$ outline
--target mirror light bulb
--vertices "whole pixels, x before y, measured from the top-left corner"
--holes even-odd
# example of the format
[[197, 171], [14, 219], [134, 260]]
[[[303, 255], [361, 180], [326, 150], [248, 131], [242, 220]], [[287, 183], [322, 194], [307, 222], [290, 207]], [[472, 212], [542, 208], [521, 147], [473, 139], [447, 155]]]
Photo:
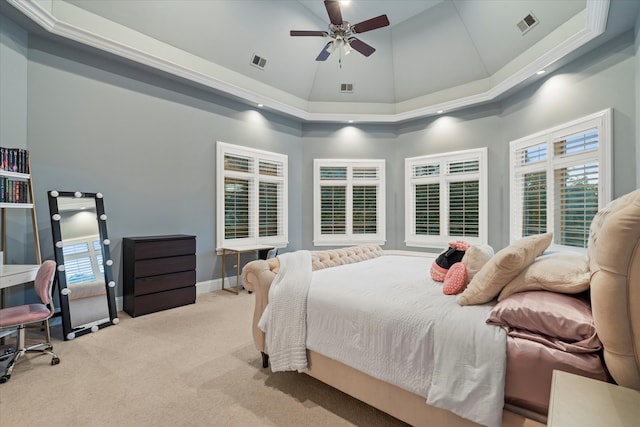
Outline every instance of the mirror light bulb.
[[106, 246], [110, 245], [110, 240], [108, 239], [104, 239], [103, 244]]
[[65, 271], [65, 266], [63, 265], [59, 265], [58, 267], [58, 271], [62, 272]]
[[52, 219], [55, 221], [59, 221], [61, 218], [61, 216], [60, 215], [56, 213], [57, 214], [52, 215]]
[[119, 318], [115, 317], [117, 318], [113, 318], [112, 320], [112, 324], [117, 325], [119, 322]]
[[110, 259], [106, 261], [106, 265], [111, 266], [113, 265], [113, 261]]
[[104, 197], [103, 196], [102, 193], [96, 193], [96, 198], [100, 199]]
[[82, 193], [78, 191], [79, 192], [75, 192], [74, 195], [74, 197], [78, 198], [82, 197]]
[[73, 340], [75, 337], [75, 333], [71, 332], [67, 334], [67, 339], [69, 340]]
[[110, 281], [108, 284], [108, 286], [112, 288], [115, 287], [115, 283], [114, 281]]
[[104, 221], [104, 220], [108, 219], [107, 218], [106, 214], [102, 214], [101, 216], [100, 214], [100, 219]]
[[57, 197], [59, 196], [59, 192], [54, 190], [50, 192], [50, 195], [53, 197]]
[[93, 325], [91, 328], [91, 332], [96, 333], [94, 332], [98, 332], [99, 328], [97, 325]]
[[55, 244], [57, 248], [62, 248], [63, 246], [63, 242], [61, 241], [57, 241], [59, 242], [55, 242], [57, 243]]
[[71, 294], [71, 290], [69, 288], [65, 288], [61, 290], [61, 294], [66, 295], [67, 295]]

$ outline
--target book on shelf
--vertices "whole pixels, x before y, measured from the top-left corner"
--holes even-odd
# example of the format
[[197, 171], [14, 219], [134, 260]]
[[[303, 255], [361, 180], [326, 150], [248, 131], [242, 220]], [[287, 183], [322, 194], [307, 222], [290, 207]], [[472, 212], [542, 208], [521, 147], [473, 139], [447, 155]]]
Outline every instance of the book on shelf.
[[29, 174], [29, 154], [28, 150], [20, 148], [10, 148], [0, 147], [0, 170], [4, 171], [20, 173]]
[[29, 197], [28, 184], [26, 181], [18, 180], [14, 180], [10, 178], [2, 176], [0, 179], [0, 203], [29, 203]]

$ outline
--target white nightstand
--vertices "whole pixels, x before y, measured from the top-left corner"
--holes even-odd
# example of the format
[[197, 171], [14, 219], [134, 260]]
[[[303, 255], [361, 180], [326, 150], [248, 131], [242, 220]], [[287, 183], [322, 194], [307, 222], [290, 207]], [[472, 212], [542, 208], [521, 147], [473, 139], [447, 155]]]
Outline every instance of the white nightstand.
[[640, 425], [640, 391], [635, 390], [596, 380], [560, 371], [554, 369], [553, 374], [548, 419], [548, 427], [586, 427], [590, 426], [599, 427], [605, 426], [609, 427], [628, 426], [636, 427]]

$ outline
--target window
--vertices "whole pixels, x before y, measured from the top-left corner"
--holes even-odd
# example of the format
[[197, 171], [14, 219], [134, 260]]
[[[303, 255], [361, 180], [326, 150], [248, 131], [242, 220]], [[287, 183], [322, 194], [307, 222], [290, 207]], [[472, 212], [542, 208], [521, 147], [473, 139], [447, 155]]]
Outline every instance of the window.
[[386, 238], [384, 217], [385, 209], [384, 182], [385, 184], [385, 160], [339, 160], [315, 159], [314, 167], [314, 245], [343, 245], [367, 243], [384, 244]]
[[282, 247], [287, 246], [287, 156], [279, 154], [218, 142], [217, 147], [217, 191], [219, 202], [217, 208], [218, 217], [217, 224], [217, 247], [248, 245], [260, 245]]
[[510, 143], [511, 183], [511, 241], [530, 235], [553, 232], [555, 245], [578, 248], [586, 248], [592, 218], [611, 198], [611, 154], [611, 110], [606, 110], [578, 120]]
[[487, 242], [487, 148], [469, 150], [417, 157], [405, 159], [405, 242], [407, 246], [424, 247], [444, 247], [452, 240], [459, 239], [478, 244]]
[[67, 281], [67, 285], [104, 280], [104, 269], [100, 239], [98, 235], [74, 239], [68, 239], [64, 240], [62, 249], [65, 262], [65, 272]]

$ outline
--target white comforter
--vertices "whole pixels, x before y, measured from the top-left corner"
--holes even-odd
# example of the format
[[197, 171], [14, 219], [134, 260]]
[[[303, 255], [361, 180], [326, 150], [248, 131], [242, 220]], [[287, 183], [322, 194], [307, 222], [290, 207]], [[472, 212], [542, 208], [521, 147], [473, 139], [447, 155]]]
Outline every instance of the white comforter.
[[441, 284], [430, 280], [429, 269], [434, 258], [387, 255], [366, 261], [315, 271], [312, 276], [307, 301], [307, 348], [322, 354], [368, 374], [424, 397], [428, 404], [449, 410], [463, 417], [491, 427], [501, 425], [506, 364], [506, 335], [502, 329], [485, 323], [491, 305], [459, 307], [454, 296], [444, 296]]

